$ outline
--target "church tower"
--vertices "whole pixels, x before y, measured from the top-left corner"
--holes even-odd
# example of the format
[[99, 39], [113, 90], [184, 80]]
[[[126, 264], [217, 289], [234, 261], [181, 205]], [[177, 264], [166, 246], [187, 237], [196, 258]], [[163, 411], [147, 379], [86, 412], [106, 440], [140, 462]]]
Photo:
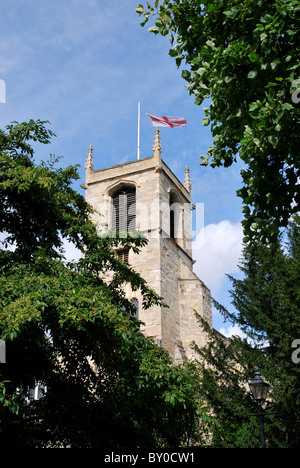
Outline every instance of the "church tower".
[[126, 286], [126, 296], [135, 303], [138, 318], [142, 322], [141, 329], [146, 335], [154, 338], [157, 343], [168, 351], [173, 362], [179, 362], [192, 358], [194, 354], [190, 344], [194, 341], [200, 347], [205, 344], [206, 338], [195, 316], [195, 311], [200, 315], [212, 326], [211, 293], [193, 271], [193, 265], [191, 237], [191, 211], [193, 207], [191, 200], [191, 183], [188, 167], [183, 185], [160, 157], [162, 152], [159, 130], [156, 126], [152, 156], [99, 170], [94, 170], [93, 155], [93, 148], [90, 146], [85, 168], [86, 172], [85, 188], [87, 201], [99, 215], [94, 220], [101, 234], [118, 229], [123, 232], [140, 231], [148, 240], [148, 244], [137, 254], [123, 250], [116, 251], [117, 255], [132, 266], [155, 292], [163, 298], [168, 307], [154, 306], [147, 310], [143, 310], [141, 296]]

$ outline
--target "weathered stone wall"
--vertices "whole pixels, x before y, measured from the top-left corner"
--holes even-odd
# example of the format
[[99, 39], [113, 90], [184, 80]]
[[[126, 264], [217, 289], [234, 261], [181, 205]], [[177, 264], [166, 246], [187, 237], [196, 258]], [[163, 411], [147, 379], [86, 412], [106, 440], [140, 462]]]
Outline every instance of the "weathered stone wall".
[[[164, 298], [168, 308], [155, 306], [147, 310], [142, 310], [142, 299], [139, 293], [131, 291], [127, 284], [126, 293], [129, 299], [135, 298], [139, 299], [139, 318], [144, 324], [141, 328], [147, 336], [153, 336], [158, 344], [167, 349], [174, 362], [193, 357], [193, 353], [190, 347], [191, 342], [195, 340], [199, 346], [203, 345], [206, 339], [195, 317], [194, 309], [211, 324], [210, 292], [194, 273], [191, 246], [191, 203], [190, 194], [162, 160], [157, 157], [151, 157], [93, 172], [87, 168], [86, 175], [86, 199], [98, 213], [94, 218], [102, 234], [111, 229], [112, 213], [111, 196], [123, 185], [133, 185], [136, 189], [136, 229], [144, 234], [148, 239], [148, 244], [142, 248], [139, 255], [130, 252], [129, 262], [135, 270], [141, 274], [151, 288]], [[176, 201], [177, 214], [175, 218], [177, 238], [170, 239], [170, 197]]]

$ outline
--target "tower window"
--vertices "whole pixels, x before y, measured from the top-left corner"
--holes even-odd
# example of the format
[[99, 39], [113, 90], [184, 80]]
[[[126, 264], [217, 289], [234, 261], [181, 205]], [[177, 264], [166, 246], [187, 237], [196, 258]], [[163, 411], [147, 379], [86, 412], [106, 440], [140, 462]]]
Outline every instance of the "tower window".
[[177, 238], [179, 234], [178, 230], [179, 230], [180, 209], [181, 206], [176, 196], [171, 191], [169, 203], [170, 203], [170, 212], [169, 210], [170, 216], [170, 237], [173, 239]]
[[171, 205], [170, 207], [170, 237], [173, 239], [175, 239], [175, 216], [174, 209], [171, 208]]
[[134, 231], [136, 228], [136, 192], [135, 188], [131, 187], [119, 190], [113, 197], [113, 220], [112, 227], [114, 230], [118, 230], [128, 232]]
[[128, 264], [129, 255], [129, 251], [126, 249], [120, 249], [116, 251], [116, 255], [118, 259], [124, 262], [127, 262]]

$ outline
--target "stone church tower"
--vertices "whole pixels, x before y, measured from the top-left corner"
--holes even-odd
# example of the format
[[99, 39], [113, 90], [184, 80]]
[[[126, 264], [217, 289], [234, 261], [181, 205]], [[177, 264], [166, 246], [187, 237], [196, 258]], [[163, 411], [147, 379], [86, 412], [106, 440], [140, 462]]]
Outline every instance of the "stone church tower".
[[163, 298], [168, 308], [155, 306], [143, 311], [141, 296], [126, 286], [126, 296], [135, 303], [138, 318], [142, 322], [141, 329], [148, 336], [152, 336], [158, 344], [168, 351], [173, 362], [179, 362], [193, 357], [193, 351], [190, 346], [194, 340], [200, 347], [205, 344], [206, 338], [201, 329], [195, 316], [195, 310], [212, 326], [212, 317], [210, 292], [193, 271], [193, 264], [191, 238], [191, 186], [188, 168], [187, 167], [184, 184], [181, 183], [161, 158], [161, 145], [159, 131], [156, 127], [152, 156], [100, 170], [94, 170], [92, 149], [90, 145], [86, 166], [86, 178], [85, 185], [87, 202], [100, 214], [94, 220], [102, 234], [108, 231], [117, 229], [129, 232], [138, 230], [148, 239], [148, 243], [138, 255], [124, 250], [117, 250], [116, 254], [131, 265], [147, 282], [152, 289]]

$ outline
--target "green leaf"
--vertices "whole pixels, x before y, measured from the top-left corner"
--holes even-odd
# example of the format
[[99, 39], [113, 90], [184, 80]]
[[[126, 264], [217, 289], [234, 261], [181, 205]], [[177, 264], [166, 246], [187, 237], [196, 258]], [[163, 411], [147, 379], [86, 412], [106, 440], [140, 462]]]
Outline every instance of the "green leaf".
[[285, 103], [281, 106], [286, 110], [294, 110], [294, 106], [292, 104], [288, 103]]
[[256, 72], [258, 71], [252, 70], [254, 71], [250, 71], [247, 76], [249, 79], [254, 79], [256, 78], [258, 73]]
[[235, 6], [230, 10], [228, 10], [224, 12], [224, 16], [225, 14], [228, 18], [233, 19], [234, 19], [239, 11], [239, 8], [236, 6]]
[[274, 135], [272, 135], [268, 137], [268, 141], [271, 143], [274, 148], [276, 148], [276, 147], [278, 143], [278, 137]]
[[272, 24], [273, 20], [273, 18], [270, 14], [266, 14], [265, 16], [261, 18], [261, 22], [263, 23], [267, 23]]
[[148, 28], [148, 32], [151, 32], [156, 34], [159, 33], [159, 29], [155, 26], [151, 26], [153, 27]]
[[199, 71], [197, 71], [201, 78], [206, 72], [207, 74], [207, 69], [202, 67], [197, 70]]
[[259, 56], [256, 52], [252, 52], [249, 56], [249, 59], [252, 61], [250, 62], [255, 62], [259, 61]]
[[214, 48], [215, 48], [215, 44], [212, 40], [208, 40], [206, 43], [209, 47]]
[[251, 103], [249, 107], [249, 111], [251, 112], [261, 107], [261, 103], [257, 102], [252, 102], [254, 103]]
[[142, 4], [141, 4], [137, 7], [135, 7], [136, 12], [140, 14], [140, 15], [143, 14], [144, 8]]
[[189, 81], [189, 80], [191, 76], [191, 72], [187, 70], [183, 70], [181, 75], [182, 77], [183, 78], [188, 81]]
[[276, 60], [274, 60], [271, 64], [271, 69], [274, 70], [275, 70], [275, 69], [279, 64], [280, 66], [280, 60], [278, 59]]
[[278, 124], [279, 120], [280, 121], [284, 114], [284, 111], [280, 111], [273, 119], [273, 122], [276, 124]]

